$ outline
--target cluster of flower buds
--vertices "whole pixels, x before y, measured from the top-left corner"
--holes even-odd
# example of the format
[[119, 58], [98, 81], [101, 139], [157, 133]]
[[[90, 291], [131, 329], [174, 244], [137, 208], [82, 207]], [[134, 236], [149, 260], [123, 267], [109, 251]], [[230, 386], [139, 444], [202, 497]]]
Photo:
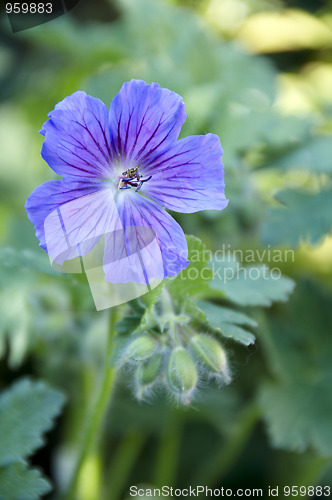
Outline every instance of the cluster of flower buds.
[[197, 389], [205, 379], [214, 379], [219, 383], [228, 384], [231, 380], [226, 353], [217, 339], [210, 335], [197, 333], [187, 328], [182, 336], [180, 329], [176, 337], [168, 334], [159, 335], [145, 334], [137, 337], [128, 344], [122, 358], [123, 363], [129, 363], [135, 371], [135, 393], [139, 399], [148, 399], [155, 389], [163, 385], [178, 404], [189, 404], [194, 396]]

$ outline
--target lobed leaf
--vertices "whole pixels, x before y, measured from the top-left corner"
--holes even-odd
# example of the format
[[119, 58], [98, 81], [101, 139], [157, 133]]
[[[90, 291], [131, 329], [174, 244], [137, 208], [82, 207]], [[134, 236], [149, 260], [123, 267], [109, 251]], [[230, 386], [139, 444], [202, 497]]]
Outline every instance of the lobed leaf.
[[0, 500], [38, 500], [43, 495], [49, 492], [51, 489], [50, 483], [45, 479], [37, 469], [29, 469], [26, 463], [22, 461], [18, 462], [15, 462], [6, 466], [0, 467]]
[[277, 199], [283, 206], [276, 208], [270, 209], [267, 219], [262, 227], [262, 236], [264, 241], [271, 244], [282, 244], [292, 246], [297, 246], [302, 241], [307, 241], [311, 243], [318, 243], [325, 235], [330, 233], [332, 228], [331, 211], [332, 213], [332, 190], [329, 189], [313, 195], [305, 192], [288, 190], [282, 192], [277, 195]]
[[43, 445], [43, 434], [52, 428], [53, 420], [60, 412], [64, 403], [64, 396], [60, 391], [50, 388], [42, 382], [35, 382], [25, 378], [13, 384], [12, 387], [3, 392], [0, 397], [0, 467], [20, 460], [24, 457], [31, 455], [35, 450]]
[[304, 170], [306, 169], [312, 172], [332, 174], [332, 144], [330, 136], [322, 135], [319, 135], [307, 138], [307, 140], [300, 143], [298, 147], [294, 148], [289, 151], [283, 151], [279, 158], [273, 159], [269, 162], [272, 167], [276, 167], [281, 170], [295, 169]]
[[270, 368], [278, 362], [278, 370], [274, 370], [274, 380], [264, 380], [260, 388], [258, 399], [272, 444], [274, 447], [301, 452], [312, 448], [322, 456], [332, 456], [332, 429], [331, 424], [332, 406], [331, 389], [332, 381], [331, 356], [332, 343], [331, 330], [332, 319], [331, 308], [331, 296], [307, 280], [299, 283], [296, 293], [285, 309], [282, 318], [267, 321], [262, 332], [259, 332], [263, 339], [266, 332], [273, 343], [273, 350], [270, 354]]
[[216, 296], [224, 297], [238, 305], [247, 306], [269, 306], [275, 301], [287, 301], [295, 286], [294, 281], [287, 277], [277, 274], [264, 265], [244, 267], [238, 263], [232, 262], [230, 265], [226, 264], [221, 264], [218, 272], [214, 272], [214, 278], [211, 284], [211, 288], [215, 293]]
[[4, 268], [4, 270], [17, 270], [28, 269], [49, 275], [59, 277], [59, 273], [58, 273], [52, 269], [49, 259], [44, 251], [36, 252], [29, 249], [25, 249], [21, 251], [11, 248], [5, 247], [7, 248], [0, 248], [0, 267]]
[[323, 456], [330, 456], [332, 452], [332, 428], [331, 423], [332, 407], [331, 390], [332, 376], [315, 382], [307, 383], [302, 379], [295, 379], [281, 384], [267, 383], [263, 384], [259, 396], [259, 402], [263, 410], [269, 436], [274, 447], [300, 452], [312, 447]]
[[244, 328], [242, 328], [242, 325], [256, 327], [257, 325], [256, 321], [244, 314], [234, 310], [204, 301], [198, 301], [197, 305], [201, 311], [205, 314], [207, 321], [211, 327], [221, 333], [225, 338], [230, 338], [247, 346], [253, 344], [255, 341], [255, 336]]

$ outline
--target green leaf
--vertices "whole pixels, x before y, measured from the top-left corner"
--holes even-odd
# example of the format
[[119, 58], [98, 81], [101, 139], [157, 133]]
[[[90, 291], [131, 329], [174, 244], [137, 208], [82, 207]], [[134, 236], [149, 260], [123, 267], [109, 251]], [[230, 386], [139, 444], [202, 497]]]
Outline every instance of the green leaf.
[[116, 321], [115, 327], [116, 331], [121, 335], [129, 335], [133, 333], [140, 325], [143, 313], [142, 311], [142, 314], [133, 314], [125, 315], [122, 319], [117, 322]]
[[168, 280], [167, 287], [175, 301], [182, 303], [187, 297], [193, 297], [204, 296], [209, 289], [209, 283], [213, 275], [212, 271], [208, 266], [210, 255], [210, 253], [200, 239], [193, 236], [187, 236], [188, 250], [188, 257], [190, 263], [176, 278]]
[[11, 368], [16, 368], [21, 364], [29, 349], [29, 345], [31, 341], [32, 333], [31, 322], [32, 324], [32, 312], [27, 299], [32, 296], [33, 290], [31, 283], [29, 287], [24, 281], [12, 280], [0, 293], [0, 315], [1, 319], [0, 326], [0, 358], [4, 356], [8, 349], [8, 363]]
[[251, 266], [244, 267], [238, 263], [231, 262], [229, 263], [219, 263], [219, 266], [214, 268], [214, 278], [211, 283], [211, 287], [216, 296], [224, 297], [236, 304], [244, 306], [270, 306], [273, 301], [287, 301], [294, 288], [295, 284], [290, 278], [282, 276], [278, 273], [274, 272], [265, 265]]
[[144, 332], [154, 327], [157, 322], [154, 307], [157, 302], [162, 291], [163, 287], [165, 283], [165, 279], [161, 284], [143, 296], [141, 301], [143, 304], [145, 309], [141, 318], [140, 324], [133, 333], [139, 333]]
[[132, 310], [132, 314], [125, 315], [123, 318], [116, 323], [115, 328], [120, 335], [129, 335], [143, 332], [151, 328], [156, 324], [156, 320], [154, 310], [154, 306], [158, 300], [164, 284], [164, 282], [138, 299], [133, 300], [129, 305]]
[[125, 46], [115, 29], [109, 30], [107, 26], [102, 23], [94, 24], [88, 24], [84, 27], [63, 16], [58, 22], [52, 31], [45, 31], [37, 27], [34, 31], [25, 32], [23, 36], [36, 43], [56, 50], [59, 54], [76, 59], [78, 62], [81, 58], [81, 71], [85, 71], [93, 65], [97, 65], [106, 61], [117, 61], [122, 58], [125, 54], [124, 50]]
[[42, 382], [35, 382], [28, 379], [22, 379], [0, 395], [0, 467], [19, 460], [27, 456], [32, 454], [35, 450], [43, 445], [43, 434], [52, 428], [54, 418], [59, 414], [64, 403], [64, 396], [57, 390], [50, 388]]
[[[10, 368], [17, 369], [31, 352], [38, 350], [38, 346], [56, 335], [62, 336], [64, 330], [73, 328], [72, 311], [73, 304], [70, 297], [70, 289], [64, 287], [60, 280], [41, 280], [37, 283], [32, 277], [32, 273], [24, 274], [24, 278], [21, 273], [13, 278], [13, 274], [4, 287], [0, 291], [0, 358], [6, 356], [6, 360]], [[85, 288], [76, 289], [72, 290], [75, 295], [75, 301], [84, 307], [82, 298]]]
[[0, 467], [0, 500], [38, 500], [43, 495], [49, 492], [51, 489], [50, 483], [46, 479], [42, 477], [39, 471], [35, 469], [28, 469], [26, 462], [16, 462], [6, 466]]
[[20, 251], [16, 250], [12, 248], [0, 248], [0, 267], [11, 272], [14, 270], [20, 270], [24, 268], [53, 276], [59, 276], [59, 273], [53, 270], [50, 263], [49, 259], [45, 252], [35, 252], [28, 249]]
[[271, 161], [270, 164], [273, 168], [284, 169], [286, 170], [294, 168], [302, 171], [306, 169], [313, 172], [332, 174], [332, 144], [330, 136], [316, 136], [309, 138], [307, 141], [301, 142], [300, 146], [283, 155], [279, 158]]
[[207, 320], [206, 316], [202, 310], [200, 309], [196, 303], [188, 299], [182, 304], [182, 313], [188, 316], [193, 320], [196, 320], [202, 323], [206, 322]]
[[321, 454], [327, 456], [332, 455], [332, 428], [331, 424], [332, 406], [331, 392], [332, 376], [316, 382], [308, 383], [298, 379], [283, 384], [265, 383], [260, 391], [259, 402], [263, 410], [270, 438], [274, 447], [300, 452], [312, 447]]
[[332, 322], [331, 294], [324, 292], [315, 284], [307, 280], [299, 283], [295, 294], [289, 304], [284, 308], [282, 317], [271, 318], [264, 325], [264, 331], [258, 332], [263, 341], [265, 332], [274, 345], [269, 355], [271, 368], [278, 362], [278, 370], [274, 370], [274, 379], [264, 381], [259, 391], [258, 399], [272, 444], [275, 447], [302, 452], [312, 448], [321, 455], [332, 456], [332, 429], [331, 425], [332, 405], [331, 391], [332, 381], [331, 354], [332, 348], [331, 326]]
[[331, 214], [332, 212], [332, 190], [330, 189], [314, 195], [299, 191], [295, 191], [289, 190], [278, 193], [276, 198], [283, 206], [279, 208], [274, 208], [269, 211], [267, 219], [263, 225], [262, 230], [262, 236], [264, 241], [270, 244], [282, 244], [292, 246], [296, 246], [302, 241], [307, 241], [311, 243], [318, 243], [323, 237], [331, 232], [332, 226]]
[[230, 338], [247, 346], [255, 342], [255, 338], [253, 334], [244, 329], [241, 325], [256, 327], [257, 323], [253, 319], [246, 315], [237, 311], [224, 307], [219, 306], [205, 301], [198, 301], [197, 304], [200, 310], [204, 312], [208, 322], [213, 329], [217, 331], [227, 338]]

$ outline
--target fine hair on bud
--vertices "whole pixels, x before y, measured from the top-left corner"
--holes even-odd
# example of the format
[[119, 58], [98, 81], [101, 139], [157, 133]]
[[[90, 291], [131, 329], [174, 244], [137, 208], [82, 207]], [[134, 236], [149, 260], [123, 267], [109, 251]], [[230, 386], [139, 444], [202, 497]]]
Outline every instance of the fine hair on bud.
[[195, 334], [190, 340], [190, 348], [192, 353], [205, 371], [209, 378], [212, 378], [219, 382], [226, 384], [230, 383], [231, 380], [226, 353], [221, 345], [214, 337], [203, 334]]
[[196, 365], [192, 357], [186, 349], [178, 345], [170, 354], [167, 364], [166, 376], [168, 388], [171, 394], [178, 404], [182, 404], [189, 405], [191, 401], [191, 396], [197, 386], [198, 376]]
[[148, 359], [152, 356], [158, 351], [159, 347], [159, 343], [152, 335], [144, 334], [132, 340], [127, 346], [124, 351], [122, 358], [122, 363], [136, 364], [140, 362]]
[[146, 400], [151, 398], [153, 394], [154, 389], [160, 380], [160, 375], [163, 367], [164, 359], [164, 355], [161, 353], [157, 353], [148, 359], [143, 361], [139, 363], [136, 369], [136, 389], [135, 391], [137, 399], [142, 400], [142, 399]]

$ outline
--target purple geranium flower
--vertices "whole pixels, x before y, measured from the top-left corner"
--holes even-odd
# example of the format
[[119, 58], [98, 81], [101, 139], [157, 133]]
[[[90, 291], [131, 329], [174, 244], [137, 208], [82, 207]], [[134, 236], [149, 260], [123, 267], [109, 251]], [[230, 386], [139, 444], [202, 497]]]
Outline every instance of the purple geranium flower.
[[111, 103], [110, 110], [98, 99], [77, 91], [57, 104], [40, 132], [45, 137], [41, 152], [42, 156], [52, 169], [64, 178], [60, 180], [51, 180], [36, 188], [29, 197], [25, 206], [29, 219], [33, 223], [41, 246], [57, 264], [62, 265], [65, 260], [88, 254], [103, 237], [103, 264], [106, 280], [112, 283], [126, 282], [149, 283], [151, 279], [175, 275], [188, 265], [188, 250], [183, 230], [164, 208], [186, 213], [207, 209], [223, 210], [228, 202], [224, 193], [224, 176], [220, 141], [216, 135], [192, 136], [177, 140], [186, 116], [184, 105], [179, 95], [154, 83], [148, 84], [139, 80], [132, 80], [124, 84]]

